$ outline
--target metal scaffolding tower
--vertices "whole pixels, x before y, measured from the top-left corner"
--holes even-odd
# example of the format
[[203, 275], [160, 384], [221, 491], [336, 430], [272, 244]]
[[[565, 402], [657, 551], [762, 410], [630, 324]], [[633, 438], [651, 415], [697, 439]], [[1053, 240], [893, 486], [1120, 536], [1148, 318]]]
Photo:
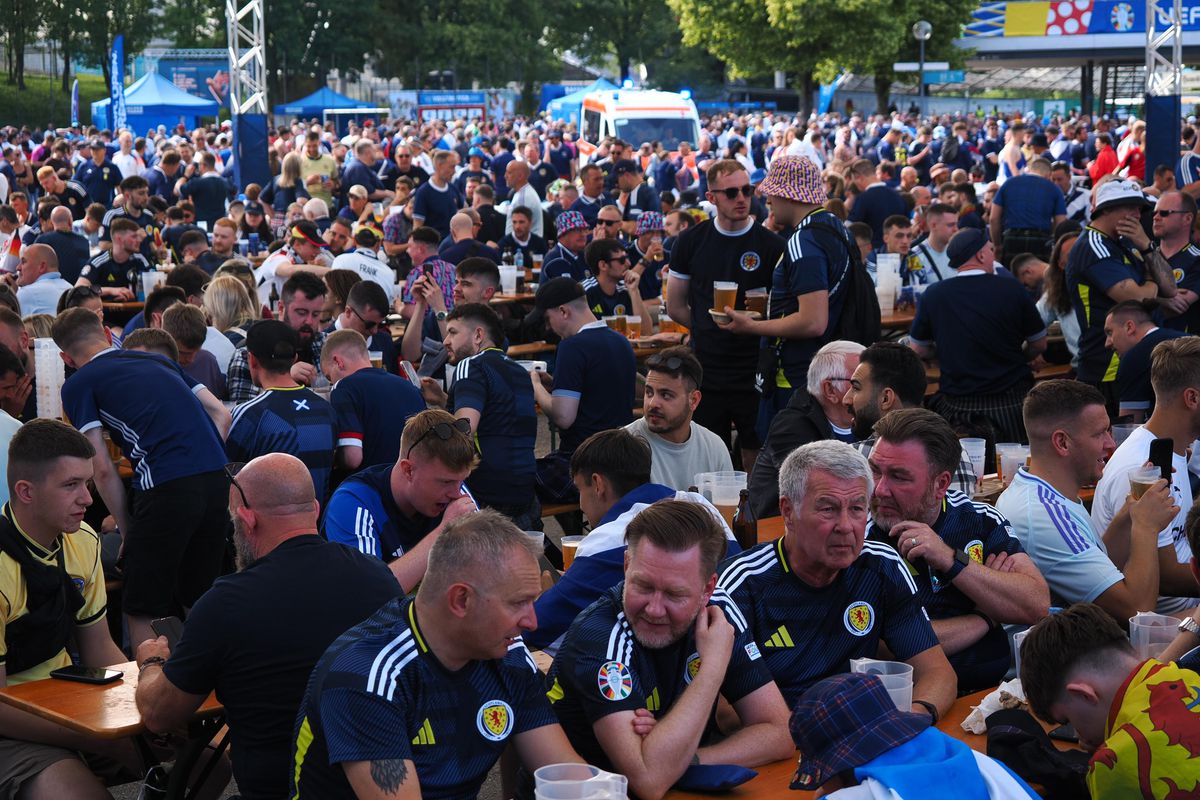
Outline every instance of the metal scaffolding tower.
[[1165, 164], [1173, 167], [1178, 157], [1181, 105], [1183, 59], [1182, 52], [1182, 0], [1146, 0], [1146, 26], [1145, 115], [1147, 125], [1145, 147], [1146, 160], [1145, 175], [1150, 178], [1158, 166]]
[[264, 0], [247, 0], [239, 5], [239, 0], [226, 0], [228, 51], [230, 70], [230, 105], [234, 138], [235, 163], [234, 168], [235, 179], [239, 188], [250, 182], [265, 184], [270, 178], [267, 156], [267, 72], [265, 60]]

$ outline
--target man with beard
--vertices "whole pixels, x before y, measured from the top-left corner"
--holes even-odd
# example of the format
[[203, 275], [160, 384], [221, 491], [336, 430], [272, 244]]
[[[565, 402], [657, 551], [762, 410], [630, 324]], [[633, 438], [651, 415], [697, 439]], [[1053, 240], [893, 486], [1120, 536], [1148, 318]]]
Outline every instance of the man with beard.
[[[794, 751], [786, 729], [788, 710], [740, 613], [717, 587], [716, 565], [727, 548], [723, 527], [711, 509], [693, 502], [663, 500], [645, 508], [627, 524], [623, 580], [581, 613], [566, 634], [550, 673], [552, 685], [548, 695], [574, 748], [588, 763], [626, 775], [631, 793], [647, 800], [659, 800], [692, 764], [734, 764], [750, 767], [791, 756]], [[742, 727], [721, 740], [714, 718], [718, 695], [732, 704]], [[648, 734], [640, 736], [633, 723], [647, 712], [657, 720]]]
[[149, 185], [145, 178], [138, 176], [132, 176], [121, 181], [119, 190], [124, 204], [109, 211], [103, 217], [100, 246], [102, 250], [111, 249], [110, 225], [113, 221], [120, 218], [130, 219], [147, 233], [142, 240], [139, 251], [150, 263], [156, 263], [166, 257], [160, 237], [156, 246], [155, 234], [159, 229], [154, 216], [147, 208], [149, 204]]
[[496, 512], [487, 510], [450, 524], [428, 553], [428, 570], [415, 597], [389, 601], [378, 612], [336, 639], [316, 666], [296, 726], [291, 796], [329, 800], [435, 797], [474, 797], [505, 749], [509, 749], [528, 773], [548, 764], [582, 762], [570, 746], [547, 701], [540, 673], [521, 636], [537, 625], [533, 604], [541, 589], [534, 546], [529, 537]]
[[730, 454], [723, 440], [713, 432], [695, 422], [692, 416], [701, 399], [702, 367], [689, 347], [670, 347], [648, 358], [643, 405], [644, 415], [624, 428], [646, 441], [652, 453], [651, 482], [683, 491], [695, 484], [695, 474], [716, 471], [729, 471], [733, 469]]
[[[300, 343], [296, 361], [290, 367], [290, 375], [298, 384], [311, 385], [320, 371], [320, 353], [326, 334], [317, 330], [327, 290], [323, 280], [307, 272], [297, 272], [284, 283], [278, 307], [278, 318], [299, 333]], [[246, 402], [258, 394], [260, 389], [254, 385], [250, 374], [247, 348], [243, 346], [236, 351], [230, 361], [227, 373], [229, 399], [236, 403]]]
[[867, 532], [869, 540], [893, 545], [911, 566], [919, 598], [933, 622], [933, 629], [957, 674], [960, 690], [970, 692], [997, 685], [1009, 668], [1011, 653], [1003, 624], [1033, 624], [1049, 612], [1049, 592], [1047, 584], [1019, 542], [1007, 520], [992, 507], [950, 489], [951, 477], [961, 458], [961, 444], [947, 421], [929, 410], [914, 408], [893, 411], [873, 426], [877, 439], [869, 460], [875, 483], [871, 506], [873, 520]]
[[[910, 348], [895, 342], [879, 342], [868, 347], [860, 354], [858, 366], [853, 370], [843, 401], [852, 416], [853, 447], [868, 460], [876, 441], [873, 431], [876, 422], [890, 412], [903, 408], [922, 408], [927, 382], [924, 365]], [[952, 477], [952, 488], [971, 497], [978, 482], [969, 458], [965, 452], [961, 454], [959, 465]]]
[[324, 503], [328, 493], [336, 440], [336, 417], [329, 402], [295, 381], [289, 371], [295, 361], [300, 344], [299, 333], [285, 323], [277, 320], [262, 320], [250, 327], [246, 340], [249, 370], [254, 385], [262, 390], [258, 396], [236, 408], [225, 445], [229, 462], [243, 463], [270, 452], [285, 452], [300, 458], [310, 472], [318, 502]]
[[447, 408], [460, 420], [467, 420], [478, 447], [481, 461], [466, 482], [478, 504], [501, 511], [523, 530], [541, 529], [540, 509], [535, 493], [536, 462], [534, 457], [538, 420], [531, 383], [527, 371], [500, 349], [504, 339], [501, 321], [495, 312], [485, 303], [464, 303], [456, 306], [447, 317], [444, 344], [455, 370], [449, 396], [441, 389], [440, 381], [427, 377], [422, 380], [423, 393], [429, 404]]
[[423, 578], [430, 549], [448, 523], [478, 508], [470, 495], [464, 492], [464, 483], [477, 461], [467, 421], [455, 418], [442, 409], [430, 409], [414, 415], [405, 425], [400, 444], [400, 457], [395, 463], [369, 467], [348, 478], [334, 491], [324, 516], [324, 532], [328, 540], [342, 543], [385, 561], [405, 592], [411, 591]]
[[234, 773], [241, 795], [249, 800], [286, 796], [291, 733], [310, 673], [323, 652], [337, 637], [401, 593], [395, 579], [378, 560], [322, 539], [317, 530], [318, 506], [308, 468], [291, 454], [271, 453], [255, 459], [229, 477], [228, 506], [233, 521], [239, 573], [222, 578], [194, 605], [173, 651], [164, 636], [142, 642], [135, 655], [141, 670], [135, 700], [147, 728], [159, 734], [183, 728], [213, 689], [227, 712], [232, 742]]
[[785, 535], [775, 541], [763, 543], [722, 563], [718, 588], [727, 591], [744, 617], [752, 620], [752, 634], [789, 706], [793, 707], [806, 688], [825, 677], [845, 671], [849, 658], [877, 657], [882, 642], [894, 659], [913, 666], [913, 712], [929, 714], [935, 721], [952, 706], [955, 696], [955, 676], [920, 604], [908, 568], [892, 548], [864, 539], [873, 480], [868, 462], [845, 443], [821, 440], [796, 449], [784, 463], [779, 477]]

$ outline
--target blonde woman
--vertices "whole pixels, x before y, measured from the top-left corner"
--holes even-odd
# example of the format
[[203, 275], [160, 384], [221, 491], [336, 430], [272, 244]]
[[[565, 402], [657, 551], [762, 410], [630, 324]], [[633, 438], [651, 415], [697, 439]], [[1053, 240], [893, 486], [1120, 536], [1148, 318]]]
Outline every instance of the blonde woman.
[[262, 191], [258, 199], [260, 203], [271, 208], [271, 227], [277, 230], [283, 225], [289, 206], [296, 202], [310, 199], [310, 195], [304, 186], [301, 174], [301, 156], [293, 151], [283, 157], [280, 174], [274, 177]]
[[242, 281], [230, 275], [218, 275], [208, 285], [204, 293], [203, 308], [210, 319], [212, 326], [225, 335], [235, 347], [243, 346], [247, 327], [259, 318], [257, 303], [250, 292]]

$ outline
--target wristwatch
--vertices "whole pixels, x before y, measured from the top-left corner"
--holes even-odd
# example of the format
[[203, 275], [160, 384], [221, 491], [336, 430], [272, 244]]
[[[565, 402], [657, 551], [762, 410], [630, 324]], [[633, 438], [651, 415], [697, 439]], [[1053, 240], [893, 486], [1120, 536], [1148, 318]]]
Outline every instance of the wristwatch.
[[448, 315], [446, 311], [437, 311], [434, 315], [435, 320], [440, 322], [446, 321]]
[[1178, 630], [1181, 632], [1186, 632], [1192, 634], [1193, 636], [1200, 637], [1200, 623], [1198, 623], [1194, 617], [1190, 616], [1181, 620], [1178, 626]]
[[953, 581], [972, 561], [965, 551], [956, 549], [954, 551], [954, 560], [949, 570], [939, 576], [940, 581], [948, 583]]

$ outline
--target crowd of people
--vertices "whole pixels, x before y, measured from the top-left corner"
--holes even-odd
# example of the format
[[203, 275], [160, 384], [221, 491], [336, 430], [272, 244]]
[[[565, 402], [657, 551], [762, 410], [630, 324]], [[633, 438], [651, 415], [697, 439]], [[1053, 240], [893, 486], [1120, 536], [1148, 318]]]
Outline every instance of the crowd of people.
[[[1021, 778], [932, 728], [960, 696], [995, 687], [1014, 669], [1012, 633], [1027, 627], [1019, 674], [1032, 711], [1047, 722], [1071, 722], [1094, 754], [1086, 786], [1096, 800], [1195, 791], [1200, 689], [1200, 514], [1192, 511], [1200, 434], [1199, 253], [1200, 135], [1184, 125], [1179, 164], [1146, 169], [1143, 122], [1099, 117], [836, 115], [713, 115], [679, 151], [610, 137], [581, 158], [574, 126], [540, 118], [351, 124], [346, 132], [296, 121], [270, 132], [271, 181], [237, 187], [228, 126], [172, 131], [0, 130], [0, 437], [8, 457], [0, 527], [0, 686], [35, 681], [72, 662], [94, 667], [137, 661], [137, 707], [149, 732], [180, 730], [213, 691], [226, 710], [232, 766], [211, 771], [200, 796], [219, 796], [232, 773], [242, 798], [473, 797], [510, 743], [521, 768], [504, 769], [504, 796], [529, 796], [533, 769], [584, 761], [626, 776], [632, 794], [656, 800], [677, 785], [713, 789], [696, 765], [756, 766], [803, 754], [795, 785], [843, 798], [927, 793], [895, 764], [928, 764], [922, 779], [976, 797], [1032, 797]], [[169, 741], [97, 740], [0, 703], [0, 796], [98, 798], [171, 756]], [[780, 538], [740, 542], [696, 476], [738, 467], [747, 473], [746, 518], [782, 517]], [[1027, 444], [1030, 454], [993, 505], [974, 499], [982, 474], [962, 440]], [[892, 709], [878, 679], [844, 675], [852, 659], [885, 657], [913, 668], [912, 708]], [[1156, 659], [1136, 658], [1126, 638], [1130, 616], [1153, 611], [1178, 617], [1180, 634]], [[47, 410], [33, 342], [51, 338], [62, 354], [61, 419]], [[1167, 440], [1174, 470], [1133, 498], [1129, 480]], [[569, 534], [588, 527], [565, 571], [563, 545], [543, 531], [546, 512]], [[527, 270], [536, 288], [502, 292], [502, 272]], [[181, 618], [179, 639], [156, 635], [156, 620]], [[519, 345], [546, 356], [544, 369], [508, 354]], [[620, 328], [638, 318], [645, 355]], [[879, 733], [851, 755], [847, 743], [864, 730]], [[108, 608], [107, 579], [120, 589], [120, 613]], [[554, 659], [544, 675], [530, 648]], [[1117, 447], [1113, 423], [1133, 423]]]

